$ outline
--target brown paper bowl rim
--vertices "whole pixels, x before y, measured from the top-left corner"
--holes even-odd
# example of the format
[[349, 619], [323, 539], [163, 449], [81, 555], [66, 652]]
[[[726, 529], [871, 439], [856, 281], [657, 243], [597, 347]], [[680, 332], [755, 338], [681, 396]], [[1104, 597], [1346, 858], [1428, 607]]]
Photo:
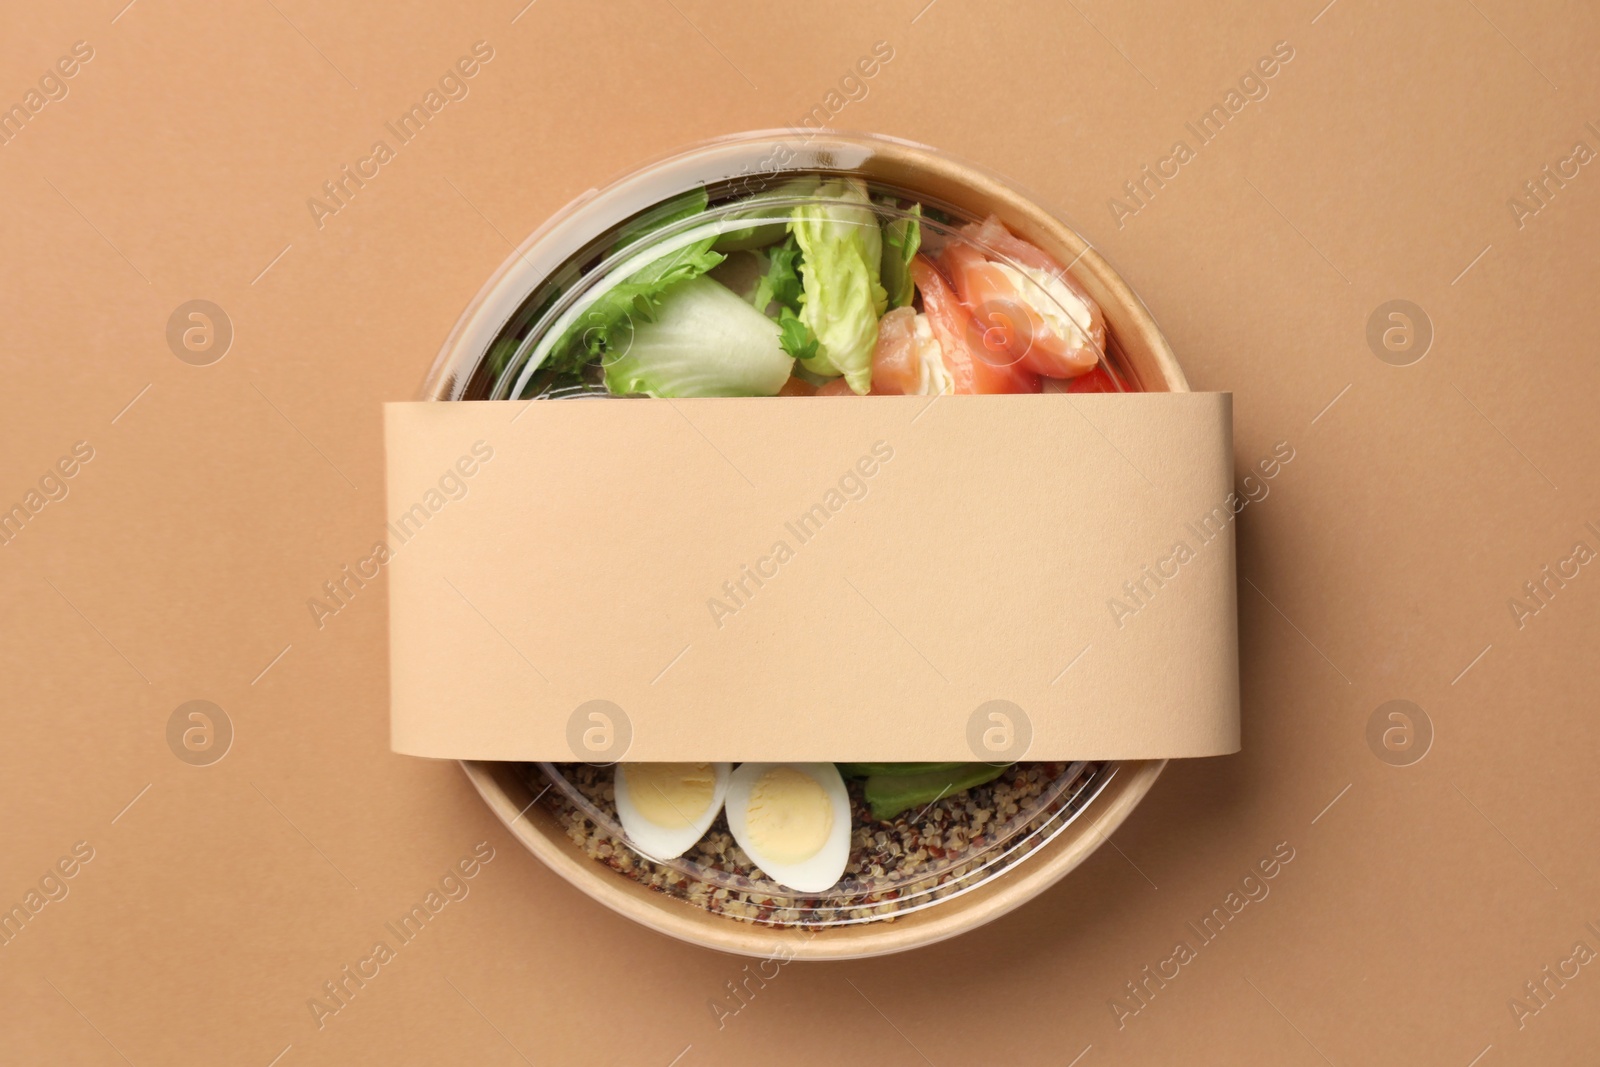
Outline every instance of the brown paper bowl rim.
[[[684, 180], [710, 181], [734, 175], [733, 164], [770, 155], [778, 147], [801, 146], [801, 169], [827, 169], [830, 163], [970, 209], [981, 203], [1017, 234], [1056, 253], [1102, 307], [1120, 361], [1145, 391], [1188, 392], [1186, 377], [1148, 308], [1100, 253], [1038, 198], [1008, 179], [927, 146], [873, 134], [829, 133], [804, 136], [773, 129], [715, 139], [645, 164], [602, 189], [585, 192], [534, 232], [494, 273], [456, 323], [425, 380], [422, 396], [430, 400], [459, 400], [475, 367], [531, 290], [585, 239], [645, 206], [653, 181], [656, 201], [682, 189]], [[1017, 908], [1061, 880], [1109, 838], [1151, 789], [1166, 760], [1114, 763], [1109, 782], [1071, 819], [1073, 823], [1032, 855], [996, 877], [934, 907], [890, 919], [807, 932], [746, 923], [649, 889], [586, 854], [519, 780], [512, 764], [463, 760], [464, 771], [485, 802], [510, 833], [562, 879], [611, 910], [657, 932], [707, 948], [751, 957], [818, 960], [863, 958], [905, 951], [969, 932]], [[599, 209], [609, 209], [611, 216], [590, 218]]]
[[1116, 764], [1113, 776], [1093, 801], [1071, 817], [1073, 824], [1040, 850], [999, 876], [941, 904], [900, 917], [810, 932], [757, 925], [716, 914], [653, 890], [609, 868], [582, 851], [516, 775], [512, 764], [463, 760], [462, 767], [479, 794], [512, 835], [562, 879], [611, 910], [657, 932], [685, 942], [736, 955], [770, 959], [843, 960], [888, 955], [936, 943], [981, 927], [1040, 895], [1089, 857], [1134, 810], [1160, 775], [1167, 761], [1124, 761]]

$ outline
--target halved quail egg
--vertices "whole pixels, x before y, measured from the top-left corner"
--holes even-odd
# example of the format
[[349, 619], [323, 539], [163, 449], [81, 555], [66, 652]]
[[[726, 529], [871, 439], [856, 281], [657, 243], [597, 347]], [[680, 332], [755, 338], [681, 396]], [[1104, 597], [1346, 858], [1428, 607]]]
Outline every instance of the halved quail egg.
[[631, 844], [647, 858], [663, 862], [680, 856], [702, 838], [723, 807], [730, 780], [730, 763], [638, 763], [617, 763], [614, 777], [616, 812]]
[[728, 824], [733, 837], [750, 858], [770, 879], [798, 892], [821, 893], [840, 881], [848, 861], [851, 837], [851, 807], [843, 780], [833, 763], [744, 763], [731, 773], [726, 800]]

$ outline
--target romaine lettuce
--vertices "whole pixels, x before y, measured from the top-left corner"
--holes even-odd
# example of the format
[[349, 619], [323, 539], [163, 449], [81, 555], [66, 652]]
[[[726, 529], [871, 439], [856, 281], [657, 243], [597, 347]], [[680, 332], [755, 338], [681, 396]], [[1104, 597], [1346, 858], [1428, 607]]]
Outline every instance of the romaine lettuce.
[[871, 385], [871, 355], [876, 341], [878, 320], [887, 309], [887, 295], [880, 279], [883, 237], [864, 184], [856, 179], [833, 179], [820, 185], [814, 201], [796, 208], [790, 228], [802, 253], [800, 270], [803, 289], [798, 317], [820, 344], [817, 353], [803, 362], [808, 371], [825, 375], [842, 374], [855, 393], [866, 394]]
[[884, 251], [882, 265], [882, 281], [888, 296], [889, 306], [895, 308], [912, 304], [915, 291], [910, 272], [910, 263], [920, 248], [921, 238], [921, 204], [914, 204], [910, 210], [911, 218], [899, 218], [885, 223], [883, 229]]
[[[716, 267], [726, 257], [712, 250], [716, 233], [651, 261], [608, 289], [568, 326], [552, 348], [544, 367], [559, 373], [575, 371], [595, 357], [606, 358], [618, 345], [618, 335], [630, 333], [633, 327], [654, 317], [669, 290]], [[614, 255], [662, 228], [704, 213], [709, 199], [704, 188], [695, 189], [650, 210], [624, 228], [608, 254]]]
[[613, 330], [611, 347], [603, 358], [606, 388], [614, 394], [644, 394], [656, 397], [769, 396], [777, 394], [790, 376], [794, 361], [780, 346], [780, 325], [712, 278], [698, 277], [675, 285], [659, 302], [652, 317]]
[[727, 231], [718, 238], [714, 246], [716, 251], [723, 252], [760, 249], [783, 240], [790, 220], [791, 208], [781, 202], [812, 195], [819, 185], [819, 179], [807, 177], [788, 181], [762, 192], [743, 198], [740, 209], [727, 213], [725, 217], [731, 220], [748, 220], [748, 224], [740, 228]]

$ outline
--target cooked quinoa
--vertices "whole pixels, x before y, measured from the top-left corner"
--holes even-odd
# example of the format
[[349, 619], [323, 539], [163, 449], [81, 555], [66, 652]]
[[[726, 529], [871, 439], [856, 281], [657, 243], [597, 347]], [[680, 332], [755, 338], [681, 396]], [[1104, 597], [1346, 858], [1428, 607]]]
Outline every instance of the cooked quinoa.
[[554, 765], [565, 782], [553, 782], [539, 764], [520, 764], [519, 775], [565, 827], [570, 838], [590, 856], [649, 888], [734, 919], [767, 925], [809, 928], [891, 919], [898, 913], [955, 894], [1018, 862], [1031, 851], [1025, 839], [1037, 831], [1050, 834], [1090, 801], [1113, 766], [1102, 763], [1071, 764], [1063, 762], [1030, 762], [1013, 765], [993, 782], [939, 800], [920, 811], [909, 811], [889, 823], [874, 819], [862, 796], [860, 780], [846, 781], [852, 808], [851, 858], [839, 884], [825, 896], [798, 895], [767, 880], [731, 836], [723, 813], [694, 847], [669, 866], [646, 859], [584, 811], [562, 787], [573, 790], [614, 826], [616, 821], [612, 768], [573, 763]]

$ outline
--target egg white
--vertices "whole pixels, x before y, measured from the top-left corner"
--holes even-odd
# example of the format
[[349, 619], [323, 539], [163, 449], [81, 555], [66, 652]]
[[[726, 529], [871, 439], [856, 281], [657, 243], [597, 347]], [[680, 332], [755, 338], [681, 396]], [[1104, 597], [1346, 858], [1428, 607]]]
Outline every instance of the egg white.
[[[734, 770], [729, 781], [726, 799], [728, 824], [733, 837], [754, 863], [773, 881], [798, 892], [819, 893], [829, 890], [839, 882], [848, 863], [851, 840], [851, 808], [844, 781], [833, 763], [744, 763]], [[778, 767], [787, 767], [806, 775], [822, 787], [832, 811], [832, 822], [828, 837], [818, 851], [798, 862], [779, 862], [752, 846], [748, 817], [752, 788], [767, 772]]]
[[616, 811], [630, 845], [647, 858], [658, 861], [666, 861], [682, 855], [702, 838], [723, 808], [730, 781], [731, 763], [713, 763], [714, 785], [711, 803], [684, 827], [665, 827], [651, 821], [640, 812], [628, 780], [626, 763], [618, 763], [615, 768], [614, 787]]

